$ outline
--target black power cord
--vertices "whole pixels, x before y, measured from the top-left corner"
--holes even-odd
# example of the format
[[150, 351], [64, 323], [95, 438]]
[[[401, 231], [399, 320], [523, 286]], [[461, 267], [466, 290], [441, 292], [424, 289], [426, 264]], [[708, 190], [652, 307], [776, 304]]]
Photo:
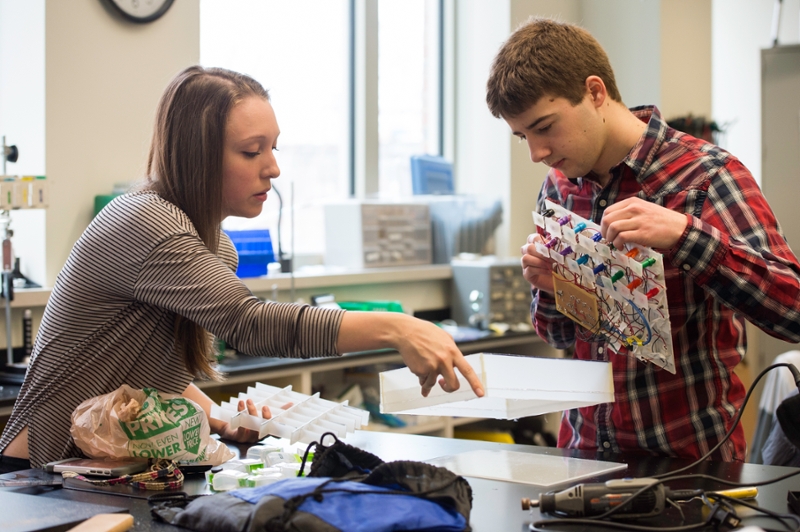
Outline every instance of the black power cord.
[[718, 501], [727, 501], [725, 505], [715, 504], [707, 519], [702, 522], [678, 527], [659, 527], [634, 525], [617, 521], [603, 521], [614, 516], [631, 504], [636, 498], [660, 484], [676, 480], [697, 479], [710, 480], [724, 485], [738, 487], [756, 487], [775, 483], [800, 474], [799, 470], [765, 481], [742, 483], [702, 474], [679, 475], [685, 471], [691, 469], [707, 459], [729, 439], [736, 428], [756, 386], [768, 371], [785, 366], [791, 371], [799, 391], [800, 389], [800, 371], [793, 364], [779, 363], [768, 367], [759, 373], [746, 393], [742, 406], [738, 411], [729, 430], [723, 438], [705, 454], [690, 464], [674, 471], [650, 477], [658, 481], [634, 492], [618, 505], [603, 514], [586, 518], [560, 518], [536, 521], [529, 525], [532, 531], [549, 530], [552, 525], [587, 525], [613, 528], [619, 530], [673, 532], [682, 532], [694, 530], [713, 525], [716, 529], [721, 525], [732, 528], [739, 522], [730, 503], [733, 502], [747, 507], [779, 520], [786, 525], [783, 519], [794, 519], [799, 525], [794, 531], [800, 531], [800, 517], [790, 514], [779, 514], [742, 501], [712, 492], [709, 493]]
[[724, 437], [712, 448], [705, 454], [692, 463], [680, 469], [652, 477], [657, 479], [675, 475], [690, 469], [707, 459], [726, 442], [728, 441], [738, 425], [742, 415], [756, 386], [766, 373], [774, 369], [781, 367], [787, 367], [792, 373], [799, 391], [800, 389], [800, 371], [794, 365], [786, 363], [779, 363], [767, 367], [758, 374], [753, 383], [748, 390], [744, 399], [742, 406], [738, 411], [731, 425], [731, 427]]

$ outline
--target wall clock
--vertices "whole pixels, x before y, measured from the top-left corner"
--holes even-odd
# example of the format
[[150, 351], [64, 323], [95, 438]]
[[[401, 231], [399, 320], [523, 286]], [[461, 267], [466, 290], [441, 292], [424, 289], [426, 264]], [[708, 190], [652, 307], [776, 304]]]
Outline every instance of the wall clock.
[[146, 23], [154, 21], [163, 15], [171, 6], [174, 0], [104, 0], [109, 4], [120, 14], [127, 20], [138, 23]]

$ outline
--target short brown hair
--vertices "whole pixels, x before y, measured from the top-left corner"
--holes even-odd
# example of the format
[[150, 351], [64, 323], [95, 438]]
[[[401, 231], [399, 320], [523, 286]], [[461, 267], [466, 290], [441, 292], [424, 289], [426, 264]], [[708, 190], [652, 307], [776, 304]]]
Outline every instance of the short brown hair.
[[[191, 220], [200, 238], [212, 253], [217, 253], [222, 210], [223, 152], [227, 121], [233, 107], [247, 97], [254, 96], [269, 100], [268, 92], [259, 83], [249, 76], [221, 68], [207, 68], [192, 66], [179, 73], [166, 88], [159, 102], [147, 166], [147, 183], [145, 187], [157, 192], [161, 197], [180, 208]], [[178, 314], [175, 323], [176, 350], [181, 353], [187, 370], [198, 378], [208, 377], [218, 381], [219, 375], [208, 361], [213, 349], [208, 333], [196, 323]]]
[[607, 54], [593, 36], [583, 28], [545, 18], [531, 18], [517, 29], [504, 44], [494, 59], [487, 85], [486, 101], [494, 117], [512, 118], [524, 112], [546, 95], [565, 98], [574, 105], [579, 104], [586, 94], [585, 79], [592, 75], [599, 76], [604, 82], [609, 95], [615, 101], [622, 102]]

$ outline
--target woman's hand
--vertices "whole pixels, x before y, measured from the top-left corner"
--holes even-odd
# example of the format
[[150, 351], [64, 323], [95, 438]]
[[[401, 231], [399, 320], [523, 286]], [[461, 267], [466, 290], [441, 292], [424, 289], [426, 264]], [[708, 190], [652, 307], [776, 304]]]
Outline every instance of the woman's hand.
[[340, 353], [355, 352], [386, 348], [396, 349], [401, 355], [404, 362], [419, 379], [423, 396], [427, 396], [438, 380], [444, 391], [451, 392], [459, 389], [459, 382], [455, 372], [455, 368], [464, 376], [477, 396], [482, 397], [484, 393], [480, 379], [455, 344], [451, 336], [440, 328], [431, 323], [404, 314], [391, 312], [346, 312], [343, 318], [339, 333], [337, 348]]
[[422, 395], [427, 397], [431, 390], [438, 381], [443, 390], [447, 392], [452, 392], [459, 389], [460, 385], [454, 370], [455, 367], [462, 374], [478, 397], [482, 397], [484, 393], [481, 381], [471, 366], [463, 356], [450, 335], [442, 329], [431, 323], [419, 319], [411, 318], [404, 328], [403, 334], [397, 347], [406, 365], [419, 379]]
[[[253, 443], [259, 440], [259, 435], [258, 431], [240, 427], [232, 429], [228, 423], [224, 423], [215, 430], [222, 439], [232, 440], [241, 443]], [[241, 400], [238, 403], [238, 411], [243, 411], [246, 409], [248, 414], [266, 419], [271, 419], [272, 415], [270, 410], [266, 405], [262, 407], [260, 413], [251, 398], [245, 401]], [[282, 407], [284, 410], [292, 406], [292, 403], [288, 403]]]

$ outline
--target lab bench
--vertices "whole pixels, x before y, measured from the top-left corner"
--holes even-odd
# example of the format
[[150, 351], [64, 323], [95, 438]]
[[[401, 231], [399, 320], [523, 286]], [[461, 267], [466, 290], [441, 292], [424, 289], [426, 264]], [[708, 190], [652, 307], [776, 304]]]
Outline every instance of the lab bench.
[[[585, 479], [584, 482], [604, 482], [611, 478], [648, 477], [673, 471], [689, 464], [686, 460], [650, 456], [620, 455], [522, 445], [439, 438], [416, 435], [379, 433], [356, 431], [345, 442], [377, 456], [385, 461], [402, 460], [428, 461], [439, 457], [479, 451], [523, 453], [532, 457], [544, 455], [623, 463], [628, 466], [618, 471]], [[523, 512], [520, 503], [522, 498], [538, 499], [542, 493], [550, 489], [535, 485], [536, 478], [528, 478], [531, 484], [464, 475], [471, 486], [472, 504], [470, 516], [470, 528], [477, 532], [512, 531], [527, 531], [531, 522], [542, 518], [537, 508]], [[116, 510], [130, 513], [134, 518], [133, 532], [178, 532], [179, 528], [154, 520], [147, 499], [105, 493], [101, 490], [87, 491], [42, 487], [38, 488], [0, 488], [0, 502], [8, 492], [22, 493], [44, 499], [111, 506]], [[699, 474], [754, 485], [798, 472], [795, 468], [724, 462], [705, 461], [686, 472]], [[669, 506], [660, 516], [630, 522], [646, 529], [657, 530], [662, 527], [701, 522], [707, 517], [703, 503], [697, 500], [678, 507]], [[787, 492], [800, 490], [800, 476], [793, 476], [778, 482], [760, 486], [754, 504], [763, 509], [784, 514], [788, 513]], [[679, 489], [723, 489], [731, 487], [711, 480], [690, 478], [669, 485]], [[755, 514], [752, 510], [738, 506], [737, 510], [745, 525], [776, 528], [776, 521]], [[188, 476], [183, 490], [188, 493], [209, 493], [203, 475]], [[609, 530], [613, 525], [587, 522], [580, 530]], [[228, 444], [239, 455], [247, 451], [245, 445]], [[46, 511], [39, 510], [39, 514], [46, 515]], [[559, 485], [558, 490], [567, 486]]]

